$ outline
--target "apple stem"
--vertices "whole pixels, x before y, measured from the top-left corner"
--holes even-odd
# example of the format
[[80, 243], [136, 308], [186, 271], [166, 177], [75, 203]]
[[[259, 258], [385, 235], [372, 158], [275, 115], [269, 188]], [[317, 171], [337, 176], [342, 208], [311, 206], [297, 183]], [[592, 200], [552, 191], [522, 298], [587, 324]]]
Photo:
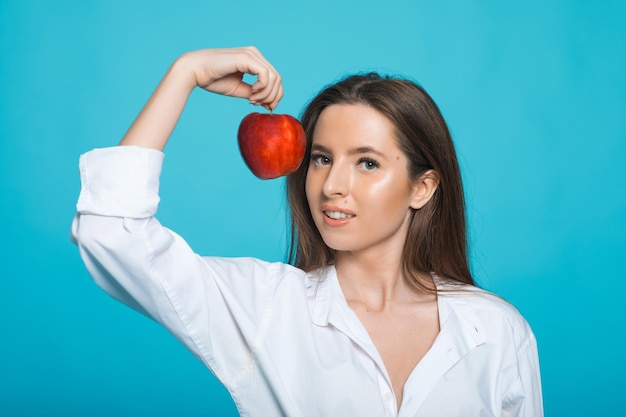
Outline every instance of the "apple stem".
[[270, 106], [270, 115], [273, 115], [273, 110]]

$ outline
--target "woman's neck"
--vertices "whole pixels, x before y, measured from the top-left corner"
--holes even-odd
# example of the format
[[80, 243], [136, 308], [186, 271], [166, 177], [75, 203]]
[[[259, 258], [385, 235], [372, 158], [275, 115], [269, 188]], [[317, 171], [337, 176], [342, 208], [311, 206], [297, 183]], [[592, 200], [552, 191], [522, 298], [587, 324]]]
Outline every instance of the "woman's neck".
[[356, 303], [364, 305], [368, 308], [377, 311], [382, 311], [397, 303], [420, 301], [432, 298], [431, 294], [418, 294], [413, 287], [408, 284], [403, 272], [401, 257], [397, 256], [369, 256], [363, 253], [339, 252], [336, 256], [335, 265], [339, 282], [345, 297], [349, 304]]

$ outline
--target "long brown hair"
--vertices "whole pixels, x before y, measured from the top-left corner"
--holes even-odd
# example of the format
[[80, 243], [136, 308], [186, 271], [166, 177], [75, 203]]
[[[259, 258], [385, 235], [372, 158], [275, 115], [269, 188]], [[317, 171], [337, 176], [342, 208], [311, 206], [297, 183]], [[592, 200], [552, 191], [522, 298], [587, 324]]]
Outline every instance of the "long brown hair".
[[437, 171], [440, 184], [431, 199], [424, 207], [413, 211], [402, 258], [404, 276], [415, 289], [433, 292], [432, 286], [419, 277], [432, 273], [447, 282], [474, 284], [468, 261], [464, 194], [459, 167], [453, 142], [447, 125], [435, 103], [422, 87], [409, 80], [392, 77], [383, 77], [376, 73], [353, 75], [323, 89], [306, 107], [301, 118], [307, 140], [307, 148], [304, 161], [300, 168], [287, 178], [287, 196], [291, 211], [291, 239], [289, 255], [289, 262], [307, 272], [334, 263], [335, 258], [334, 251], [326, 246], [314, 223], [305, 193], [305, 182], [308, 170], [313, 133], [319, 116], [326, 107], [335, 104], [361, 104], [369, 106], [384, 115], [393, 123], [398, 144], [409, 160], [408, 172], [411, 178], [416, 179], [429, 170]]

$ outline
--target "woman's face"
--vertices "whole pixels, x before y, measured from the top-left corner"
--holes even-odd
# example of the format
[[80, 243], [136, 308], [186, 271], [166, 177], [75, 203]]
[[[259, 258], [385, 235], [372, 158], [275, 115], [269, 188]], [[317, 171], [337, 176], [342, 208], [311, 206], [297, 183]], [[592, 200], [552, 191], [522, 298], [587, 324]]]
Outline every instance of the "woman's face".
[[384, 116], [370, 107], [363, 105], [335, 104], [323, 110], [315, 127], [306, 182], [306, 194], [313, 219], [326, 245], [335, 250], [353, 252], [373, 249], [384, 251], [397, 250], [401, 253], [406, 237], [412, 207], [417, 208], [416, 189], [408, 175], [408, 160], [397, 144], [392, 123]]

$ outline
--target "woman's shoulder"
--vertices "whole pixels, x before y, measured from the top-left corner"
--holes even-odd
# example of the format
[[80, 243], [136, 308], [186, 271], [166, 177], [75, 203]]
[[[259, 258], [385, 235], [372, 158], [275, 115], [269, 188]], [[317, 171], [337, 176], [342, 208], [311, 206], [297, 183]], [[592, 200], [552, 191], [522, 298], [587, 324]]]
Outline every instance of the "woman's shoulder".
[[291, 287], [295, 289], [309, 286], [309, 274], [290, 264], [278, 261], [269, 261], [253, 257], [227, 257], [205, 256], [202, 257], [210, 275], [221, 281], [223, 285], [238, 291], [257, 291], [264, 288], [266, 289]]
[[438, 287], [440, 296], [448, 297], [452, 300], [456, 300], [461, 303], [468, 305], [477, 310], [484, 310], [487, 312], [499, 312], [508, 315], [517, 316], [519, 312], [514, 305], [502, 297], [485, 289], [473, 285], [465, 284], [443, 284]]
[[290, 264], [277, 261], [268, 261], [252, 257], [210, 257], [203, 257], [209, 276], [213, 276], [222, 293], [228, 295], [239, 304], [249, 306], [265, 306], [272, 305], [275, 309], [291, 308], [293, 303], [300, 304], [315, 298], [320, 282], [318, 278], [321, 271], [306, 272]]
[[474, 323], [485, 331], [485, 335], [494, 334], [511, 334], [516, 340], [516, 344], [520, 345], [534, 340], [534, 335], [527, 321], [516, 306], [502, 297], [484, 289], [465, 284], [459, 285], [444, 284], [440, 286], [439, 296], [444, 299], [456, 314]]

